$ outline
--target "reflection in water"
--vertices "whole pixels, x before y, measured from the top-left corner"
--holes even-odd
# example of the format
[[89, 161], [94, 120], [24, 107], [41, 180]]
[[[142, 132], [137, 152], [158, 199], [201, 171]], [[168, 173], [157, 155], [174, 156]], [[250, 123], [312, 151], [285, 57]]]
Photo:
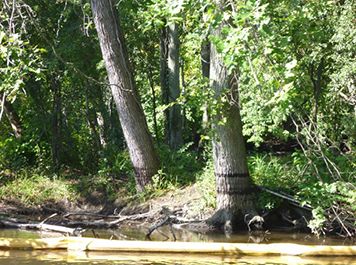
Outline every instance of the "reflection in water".
[[[127, 253], [89, 252], [45, 251], [4, 251], [0, 250], [0, 265], [52, 265], [89, 264], [107, 265], [122, 264], [135, 265], [133, 264], [152, 265], [200, 265], [204, 264], [211, 265], [220, 265], [235, 264], [240, 265], [259, 264], [263, 265], [294, 264], [309, 265], [313, 264], [318, 265], [356, 265], [356, 261], [352, 258], [347, 257], [327, 258], [316, 257], [314, 258], [305, 258], [289, 256], [261, 257], [250, 257], [207, 255], [157, 254]], [[233, 235], [228, 239], [222, 234], [202, 234], [192, 233], [185, 230], [176, 230], [175, 233], [179, 241], [222, 242], [242, 242], [251, 243], [255, 242], [272, 243], [284, 242], [285, 243], [318, 244], [338, 245], [351, 244], [351, 242], [346, 242], [336, 238], [319, 238], [306, 234], [279, 233], [263, 234], [254, 234], [256, 235], [244, 234]], [[95, 233], [99, 238], [105, 238], [143, 240], [147, 229], [134, 227], [122, 227], [117, 230], [96, 230]], [[0, 237], [21, 238], [30, 238], [54, 236], [58, 236], [58, 234], [44, 233], [41, 234], [32, 232], [15, 230], [0, 230]], [[153, 234], [153, 240], [162, 240], [166, 238], [157, 232]], [[162, 228], [161, 232], [166, 235], [172, 237], [169, 231]], [[93, 237], [93, 233], [88, 230], [85, 236]]]

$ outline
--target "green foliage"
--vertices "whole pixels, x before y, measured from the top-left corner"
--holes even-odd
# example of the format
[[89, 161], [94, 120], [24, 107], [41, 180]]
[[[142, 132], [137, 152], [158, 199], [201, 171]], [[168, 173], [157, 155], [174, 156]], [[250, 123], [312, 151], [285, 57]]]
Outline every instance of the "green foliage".
[[201, 191], [203, 204], [202, 208], [215, 208], [216, 204], [216, 183], [215, 178], [213, 161], [209, 160], [207, 163], [201, 174], [197, 177], [197, 183], [200, 193]]
[[355, 206], [356, 198], [356, 194], [355, 185], [348, 182], [344, 182], [339, 181], [331, 183], [316, 182], [311, 185], [304, 187], [298, 192], [298, 196], [303, 199], [303, 203], [311, 205], [315, 207], [316, 209], [319, 208], [323, 209], [324, 211], [331, 206], [336, 203], [341, 204], [348, 205], [353, 212], [356, 212], [356, 204]]
[[29, 42], [22, 40], [20, 34], [8, 34], [0, 28], [0, 78], [1, 82], [0, 87], [0, 93], [5, 92], [14, 101], [18, 92], [23, 92], [24, 81], [32, 75], [39, 77], [42, 70], [41, 61], [41, 53], [45, 50], [31, 46]]
[[21, 203], [24, 206], [36, 206], [48, 202], [55, 202], [72, 201], [76, 199], [77, 197], [73, 189], [69, 183], [60, 178], [57, 178], [55, 175], [50, 177], [39, 174], [29, 171], [22, 171], [13, 179], [9, 180], [0, 175], [0, 182], [2, 182], [0, 190], [0, 200], [9, 201], [13, 201]]
[[[248, 0], [227, 1], [228, 5], [221, 10], [211, 1], [145, 1], [119, 1], [116, 6], [119, 12], [130, 59], [149, 128], [159, 146], [162, 167], [141, 199], [163, 194], [167, 191], [197, 182], [203, 196], [203, 204], [207, 207], [215, 207], [215, 182], [211, 151], [206, 144], [213, 133], [208, 124], [202, 124], [202, 115], [207, 112], [212, 116], [219, 115], [224, 125], [224, 108], [228, 100], [226, 96], [216, 98], [201, 70], [201, 45], [209, 40], [217, 47], [230, 73], [235, 73], [238, 78], [239, 101], [246, 140], [258, 147], [271, 140], [278, 142], [298, 142], [301, 149], [278, 156], [273, 153], [254, 151], [249, 160], [250, 173], [256, 183], [274, 189], [282, 189], [314, 207], [314, 220], [309, 224], [313, 231], [320, 232], [328, 220], [328, 210], [335, 204], [346, 213], [355, 213], [355, 126], [356, 122], [355, 109], [356, 36], [354, 0], [337, 1], [303, 0], [256, 1]], [[32, 0], [16, 1], [14, 12], [2, 2], [0, 12], [0, 95], [5, 95], [19, 116], [23, 131], [21, 139], [14, 139], [10, 125], [4, 112], [0, 125], [0, 172], [21, 172], [12, 182], [2, 176], [1, 199], [14, 198], [17, 190], [22, 190], [20, 200], [31, 206], [47, 199], [71, 198], [99, 193], [112, 200], [119, 194], [136, 195], [134, 175], [111, 94], [108, 90], [106, 75], [91, 15], [90, 4], [75, 0], [44, 3]], [[160, 82], [160, 31], [174, 21], [180, 28], [180, 66], [183, 74], [180, 99], [168, 105], [162, 104]], [[181, 150], [173, 151], [161, 143], [165, 140], [164, 110], [178, 103], [184, 112], [184, 139], [187, 144]], [[66, 177], [52, 177], [55, 117], [58, 117], [58, 139], [60, 167], [58, 174]], [[264, 207], [276, 207], [280, 202], [270, 196], [262, 194], [260, 203]], [[211, 31], [223, 22], [222, 38], [210, 37]], [[31, 171], [32, 167], [42, 170], [41, 174]], [[59, 104], [55, 110], [56, 95]]]
[[153, 175], [152, 184], [148, 186], [144, 193], [139, 196], [145, 199], [161, 195], [165, 193], [169, 190], [173, 190], [182, 187], [193, 184], [197, 178], [201, 174], [204, 163], [199, 160], [198, 153], [189, 150], [191, 143], [184, 146], [178, 150], [174, 151], [170, 150], [168, 146], [164, 145], [160, 146], [159, 151], [161, 159], [162, 157], [161, 165], [161, 169], [154, 177]]

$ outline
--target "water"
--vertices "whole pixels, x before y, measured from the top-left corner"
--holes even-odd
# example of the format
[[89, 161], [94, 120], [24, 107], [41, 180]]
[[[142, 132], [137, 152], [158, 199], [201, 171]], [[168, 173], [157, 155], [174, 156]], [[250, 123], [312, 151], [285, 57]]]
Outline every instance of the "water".
[[[97, 265], [126, 264], [131, 265], [135, 264], [154, 265], [158, 264], [163, 265], [198, 265], [205, 264], [209, 265], [242, 264], [280, 265], [285, 264], [305, 264], [330, 265], [334, 264], [351, 265], [356, 265], [356, 260], [348, 257], [326, 258], [322, 257], [308, 258], [285, 256], [270, 257], [266, 256], [260, 257], [250, 257], [211, 255], [156, 254], [128, 253], [88, 252], [48, 251], [6, 251], [0, 250], [0, 265], [22, 265], [26, 264], [31, 265], [59, 265], [82, 264], [99, 264]], [[339, 245], [351, 244], [351, 242], [345, 241], [338, 238], [318, 238], [307, 234], [277, 233], [254, 235], [245, 234], [233, 235], [227, 239], [225, 235], [217, 234], [206, 235], [193, 233], [183, 230], [175, 230], [175, 235], [179, 241], [222, 242], [253, 242], [274, 243], [278, 242], [308, 244]], [[122, 227], [117, 230], [103, 230], [87, 231], [83, 236], [131, 240], [143, 240], [147, 228], [143, 227]], [[58, 234], [50, 233], [38, 233], [27, 231], [12, 230], [0, 230], [0, 237], [17, 238], [34, 238], [54, 236], [58, 236]], [[173, 236], [168, 228], [163, 228], [160, 233], [154, 232], [152, 236], [152, 240], [172, 240]]]

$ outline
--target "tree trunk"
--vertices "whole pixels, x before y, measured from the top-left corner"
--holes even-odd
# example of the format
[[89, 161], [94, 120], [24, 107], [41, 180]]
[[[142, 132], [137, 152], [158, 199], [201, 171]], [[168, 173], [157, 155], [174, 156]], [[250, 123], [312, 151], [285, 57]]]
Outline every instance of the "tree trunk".
[[[3, 103], [4, 112], [6, 115], [9, 121], [14, 133], [15, 138], [20, 138], [22, 135], [22, 126], [21, 121], [15, 110], [12, 105], [6, 98], [6, 96], [2, 93], [0, 93], [0, 98], [0, 103]], [[3, 102], [1, 102], [2, 101], [3, 99]]]
[[[160, 76], [161, 94], [162, 104], [165, 105], [169, 103], [168, 86], [168, 80], [167, 76], [168, 72], [167, 59], [168, 48], [167, 41], [167, 29], [166, 27], [162, 29], [161, 28], [160, 41]], [[168, 109], [164, 109], [164, 118], [165, 116], [164, 125], [164, 140], [167, 145], [168, 143], [168, 121], [169, 113]]]
[[[150, 66], [151, 65], [147, 65], [147, 76], [150, 88], [151, 88], [152, 100], [152, 105], [153, 111], [152, 115], [154, 126], [154, 131], [156, 142], [159, 143], [159, 135], [158, 128], [157, 115], [156, 96], [154, 85], [153, 74], [152, 70]], [[148, 62], [148, 57], [147, 60]]]
[[[179, 98], [180, 94], [179, 65], [179, 36], [178, 25], [174, 23], [161, 30], [160, 51], [161, 55], [160, 64], [160, 73], [162, 97], [163, 104], [168, 104], [174, 102]], [[182, 131], [182, 118], [181, 107], [176, 104], [165, 110], [165, 133], [166, 143], [173, 149], [178, 149], [183, 144]]]
[[[211, 45], [208, 39], [207, 39], [205, 40], [204, 40], [201, 46], [201, 65], [203, 78], [209, 80], [209, 79], [210, 73], [209, 75], [210, 69], [210, 47]], [[206, 129], [209, 121], [208, 110], [208, 106], [207, 102], [205, 102], [203, 107], [203, 111], [202, 124], [204, 129]]]
[[153, 143], [140, 102], [137, 92], [126, 49], [122, 33], [120, 29], [119, 21], [116, 15], [114, 6], [111, 0], [92, 0], [91, 2], [95, 25], [97, 30], [101, 49], [107, 71], [111, 89], [118, 113], [121, 125], [135, 171], [136, 175], [136, 185], [138, 191], [143, 191], [145, 186], [150, 182], [153, 175], [157, 173], [159, 166], [159, 160], [156, 152]]
[[87, 167], [91, 169], [97, 169], [98, 164], [99, 160], [99, 154], [102, 149], [102, 143], [99, 131], [100, 131], [98, 120], [97, 113], [94, 107], [90, 106], [89, 98], [88, 95], [88, 91], [90, 94], [90, 90], [86, 89], [86, 95], [85, 100], [86, 110], [85, 112], [92, 139], [91, 144], [92, 148], [91, 149], [90, 160], [87, 162], [89, 162], [86, 167]]
[[[168, 74], [169, 102], [176, 102], [180, 95], [179, 64], [179, 36], [178, 25], [175, 23], [169, 25], [167, 29], [168, 33], [168, 56], [167, 60], [168, 68]], [[179, 104], [175, 104], [169, 108], [168, 127], [168, 140], [169, 146], [173, 149], [177, 149], [182, 146], [183, 142], [182, 133], [182, 117], [181, 108]]]
[[62, 144], [61, 137], [62, 113], [61, 90], [60, 84], [57, 77], [53, 73], [51, 83], [51, 87], [53, 95], [52, 116], [52, 162], [54, 171], [56, 172], [60, 169], [61, 163], [61, 154]]
[[[218, 210], [214, 216], [210, 220], [213, 225], [218, 226], [227, 226], [233, 230], [243, 229], [242, 225], [250, 213], [254, 214], [254, 208], [253, 193], [254, 187], [248, 172], [246, 152], [242, 131], [242, 125], [239, 108], [238, 97], [238, 78], [234, 75], [229, 76], [221, 54], [218, 53], [216, 47], [212, 43], [210, 57], [210, 85], [214, 90], [216, 99], [220, 100], [224, 97], [227, 101], [212, 119], [214, 136], [213, 139], [213, 155], [217, 189], [217, 206]], [[217, 38], [222, 38], [221, 30], [222, 24], [212, 32]], [[220, 5], [222, 1], [218, 1]]]

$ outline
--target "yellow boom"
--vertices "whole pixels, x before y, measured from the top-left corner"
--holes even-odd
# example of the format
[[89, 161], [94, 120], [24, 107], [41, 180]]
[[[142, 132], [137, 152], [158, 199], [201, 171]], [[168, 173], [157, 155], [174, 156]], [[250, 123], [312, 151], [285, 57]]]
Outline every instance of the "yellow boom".
[[223, 243], [189, 242], [169, 242], [147, 241], [128, 241], [112, 240], [78, 237], [63, 237], [59, 238], [26, 239], [14, 238], [0, 238], [0, 249], [26, 249], [37, 250], [60, 249], [65, 249], [69, 251], [95, 251], [128, 252], [161, 253], [212, 254], [252, 256], [275, 255], [300, 256], [356, 256], [356, 246], [336, 246], [314, 245], [305, 245], [286, 243], [260, 244], [242, 243]]

